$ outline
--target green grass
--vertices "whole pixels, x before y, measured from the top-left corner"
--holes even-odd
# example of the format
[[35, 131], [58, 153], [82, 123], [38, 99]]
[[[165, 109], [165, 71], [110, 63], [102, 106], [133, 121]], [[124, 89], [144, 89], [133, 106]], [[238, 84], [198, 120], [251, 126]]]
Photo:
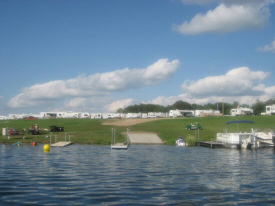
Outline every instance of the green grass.
[[10, 140], [8, 140], [7, 136], [0, 136], [0, 143], [12, 143], [16, 142], [29, 143], [36, 140], [39, 143], [49, 143], [49, 138], [45, 138], [51, 134], [51, 133], [43, 130], [44, 129], [50, 129], [50, 126], [55, 125], [64, 127], [65, 132], [52, 132], [52, 142], [57, 136], [57, 141], [65, 141], [65, 134], [66, 132], [67, 142], [70, 136], [70, 142], [82, 144], [99, 144], [106, 145], [111, 144], [111, 128], [116, 129], [116, 141], [121, 142], [125, 141], [125, 136], [122, 135], [127, 131], [127, 127], [133, 132], [152, 132], [157, 133], [160, 138], [167, 144], [173, 145], [180, 135], [186, 140], [189, 145], [195, 145], [195, 143], [198, 139], [198, 131], [185, 129], [185, 125], [191, 123], [195, 124], [197, 121], [201, 125], [203, 129], [199, 131], [199, 140], [215, 140], [217, 133], [225, 131], [226, 128], [228, 132], [237, 132], [237, 124], [231, 124], [227, 125], [226, 122], [236, 120], [250, 120], [254, 121], [254, 124], [243, 123], [239, 124], [239, 131], [245, 131], [250, 132], [252, 127], [255, 129], [275, 129], [275, 116], [247, 116], [243, 117], [215, 117], [193, 118], [183, 118], [163, 119], [126, 127], [127, 126], [120, 126], [102, 125], [102, 122], [109, 120], [85, 119], [49, 119], [27, 120], [4, 120], [0, 121], [0, 128], [15, 128], [19, 130], [25, 129], [27, 130], [31, 125], [38, 124], [41, 130], [41, 135], [31, 135], [25, 134], [25, 138], [23, 140], [21, 135], [15, 136], [11, 136]]

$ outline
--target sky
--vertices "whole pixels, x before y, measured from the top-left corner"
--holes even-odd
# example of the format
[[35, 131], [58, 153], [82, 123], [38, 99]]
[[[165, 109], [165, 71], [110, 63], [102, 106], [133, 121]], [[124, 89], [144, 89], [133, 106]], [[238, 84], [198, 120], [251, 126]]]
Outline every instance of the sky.
[[0, 90], [0, 115], [55, 111], [96, 112], [116, 112], [117, 109], [140, 103], [168, 106], [180, 100], [203, 105], [208, 103], [225, 102], [251, 105], [257, 100], [264, 101], [275, 98], [275, 0], [269, 0], [138, 0], [94, 0], [90, 1], [56, 0], [39, 1], [33, 0], [16, 0], [10, 1], [0, 0], [0, 69], [1, 73]]

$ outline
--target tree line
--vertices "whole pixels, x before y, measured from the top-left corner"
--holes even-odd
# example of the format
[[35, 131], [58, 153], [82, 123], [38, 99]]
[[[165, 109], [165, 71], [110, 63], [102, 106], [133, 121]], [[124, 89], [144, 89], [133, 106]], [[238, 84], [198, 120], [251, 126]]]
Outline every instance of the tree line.
[[261, 113], [266, 111], [266, 106], [270, 105], [275, 104], [275, 98], [271, 99], [264, 102], [259, 100], [257, 100], [253, 103], [251, 107], [247, 104], [240, 104], [236, 101], [233, 102], [233, 104], [223, 102], [209, 103], [208, 103], [204, 105], [194, 104], [196, 103], [191, 104], [185, 101], [179, 100], [181, 101], [176, 101], [174, 104], [166, 106], [162, 106], [157, 104], [139, 104], [131, 105], [125, 108], [120, 108], [116, 111], [119, 113], [140, 113], [157, 112], [161, 112], [165, 113], [170, 111], [171, 110], [177, 110], [175, 109], [184, 110], [218, 110], [225, 115], [230, 115], [230, 110], [234, 108], [240, 107], [247, 108], [252, 108], [255, 115], [260, 115]]

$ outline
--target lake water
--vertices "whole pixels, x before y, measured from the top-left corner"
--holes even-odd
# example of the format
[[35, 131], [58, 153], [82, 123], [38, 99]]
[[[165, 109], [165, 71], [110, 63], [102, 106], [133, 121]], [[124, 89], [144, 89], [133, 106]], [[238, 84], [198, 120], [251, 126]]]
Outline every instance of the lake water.
[[44, 153], [42, 145], [35, 146], [27, 145], [16, 146], [6, 145], [0, 145], [0, 205], [137, 205], [261, 205], [275, 205], [275, 150], [271, 148], [248, 150], [226, 149], [214, 149], [198, 147], [155, 146], [137, 145], [131, 145], [128, 150], [111, 150], [109, 146], [72, 145], [64, 148], [51, 148], [51, 153]]

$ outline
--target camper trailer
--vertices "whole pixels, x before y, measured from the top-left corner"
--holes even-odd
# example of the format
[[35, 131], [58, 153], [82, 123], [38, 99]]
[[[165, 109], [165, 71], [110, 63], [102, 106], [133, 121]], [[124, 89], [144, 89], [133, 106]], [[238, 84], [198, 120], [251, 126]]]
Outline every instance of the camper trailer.
[[240, 108], [231, 109], [230, 114], [232, 116], [242, 116], [249, 115], [253, 114], [253, 109], [248, 108], [244, 108], [240, 107]]
[[170, 110], [169, 115], [170, 119], [172, 117], [189, 117], [194, 116], [194, 111], [192, 110]]
[[102, 114], [100, 113], [92, 113], [90, 116], [91, 119], [102, 119]]
[[271, 106], [266, 106], [266, 114], [269, 115], [275, 115], [275, 105], [269, 105]]

